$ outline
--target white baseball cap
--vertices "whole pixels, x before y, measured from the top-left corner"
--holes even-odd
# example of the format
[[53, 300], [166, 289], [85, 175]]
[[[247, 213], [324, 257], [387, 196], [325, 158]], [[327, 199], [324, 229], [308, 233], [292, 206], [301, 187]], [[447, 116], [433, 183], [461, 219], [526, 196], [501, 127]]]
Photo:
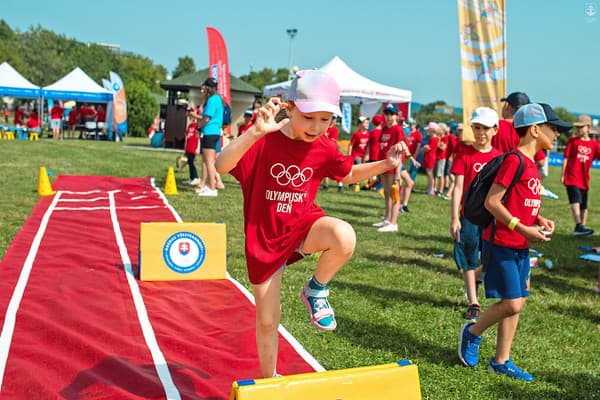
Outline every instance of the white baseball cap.
[[491, 127], [498, 126], [499, 120], [497, 112], [491, 108], [487, 107], [478, 107], [473, 111], [472, 116], [470, 123], [471, 125], [475, 123], [480, 124], [489, 128]]

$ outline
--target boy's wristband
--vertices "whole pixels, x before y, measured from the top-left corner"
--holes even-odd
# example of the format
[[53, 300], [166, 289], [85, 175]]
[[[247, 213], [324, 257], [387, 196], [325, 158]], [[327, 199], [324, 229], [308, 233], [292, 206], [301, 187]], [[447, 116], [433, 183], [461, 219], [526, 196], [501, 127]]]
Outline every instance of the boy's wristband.
[[508, 225], [507, 225], [510, 230], [514, 230], [519, 222], [520, 222], [520, 219], [518, 217], [514, 217], [509, 221]]

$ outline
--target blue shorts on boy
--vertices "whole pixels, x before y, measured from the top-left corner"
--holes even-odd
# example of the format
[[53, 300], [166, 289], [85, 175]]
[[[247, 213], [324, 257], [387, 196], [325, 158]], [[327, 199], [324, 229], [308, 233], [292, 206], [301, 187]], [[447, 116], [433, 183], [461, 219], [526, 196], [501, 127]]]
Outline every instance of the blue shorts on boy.
[[454, 259], [459, 270], [474, 270], [479, 264], [481, 245], [481, 228], [478, 226], [472, 223], [462, 215], [460, 217], [461, 226], [460, 235], [460, 242], [454, 242]]
[[486, 294], [486, 298], [515, 299], [529, 296], [530, 292], [527, 287], [527, 282], [530, 278], [530, 262], [529, 249], [514, 249], [493, 244], [490, 249], [490, 242], [483, 240], [482, 254], [485, 261], [484, 284]]

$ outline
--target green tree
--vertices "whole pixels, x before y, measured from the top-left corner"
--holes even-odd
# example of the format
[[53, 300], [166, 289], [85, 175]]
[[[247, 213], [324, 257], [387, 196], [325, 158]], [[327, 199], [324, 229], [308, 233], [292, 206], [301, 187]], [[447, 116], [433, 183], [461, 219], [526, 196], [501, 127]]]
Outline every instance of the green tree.
[[178, 58], [178, 64], [173, 72], [172, 78], [176, 78], [180, 76], [190, 74], [196, 72], [196, 68], [194, 60], [190, 56], [186, 56]]
[[413, 113], [413, 117], [420, 126], [425, 126], [429, 121], [444, 122], [446, 123], [451, 122], [457, 123], [462, 121], [463, 116], [453, 111], [449, 112], [452, 108], [447, 105], [445, 101], [439, 100], [434, 102], [423, 105], [419, 110]]
[[284, 81], [288, 79], [288, 68], [280, 68], [276, 71], [270, 68], [264, 68], [260, 71], [251, 71], [249, 74], [240, 76], [240, 79], [259, 89], [262, 92], [265, 86], [276, 83]]
[[134, 81], [126, 85], [128, 119], [129, 133], [131, 136], [142, 137], [146, 135], [147, 129], [153, 122], [154, 118], [159, 111], [159, 106], [155, 97], [144, 82]]

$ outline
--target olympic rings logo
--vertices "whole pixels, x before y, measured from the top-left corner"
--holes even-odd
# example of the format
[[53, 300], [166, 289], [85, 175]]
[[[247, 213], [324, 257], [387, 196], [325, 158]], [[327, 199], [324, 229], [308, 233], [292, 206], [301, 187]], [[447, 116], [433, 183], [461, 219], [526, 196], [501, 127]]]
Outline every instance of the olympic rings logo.
[[539, 179], [535, 178], [530, 178], [527, 185], [534, 195], [538, 195], [540, 193], [541, 189], [541, 182]]
[[577, 149], [578, 153], [584, 155], [590, 155], [592, 151], [593, 150], [589, 147], [580, 145]]
[[488, 163], [478, 163], [480, 162], [473, 164], [473, 168], [476, 173], [480, 172], [480, 170]]
[[276, 180], [279, 185], [284, 186], [292, 185], [294, 187], [298, 188], [308, 182], [312, 177], [314, 172], [312, 168], [308, 167], [301, 170], [297, 165], [291, 165], [286, 168], [282, 163], [276, 163], [271, 167], [270, 172], [271, 176]]

